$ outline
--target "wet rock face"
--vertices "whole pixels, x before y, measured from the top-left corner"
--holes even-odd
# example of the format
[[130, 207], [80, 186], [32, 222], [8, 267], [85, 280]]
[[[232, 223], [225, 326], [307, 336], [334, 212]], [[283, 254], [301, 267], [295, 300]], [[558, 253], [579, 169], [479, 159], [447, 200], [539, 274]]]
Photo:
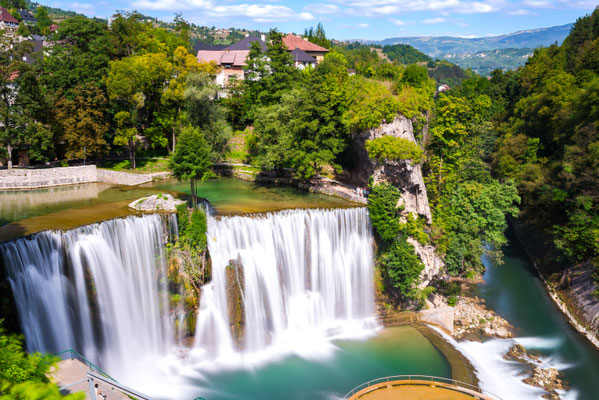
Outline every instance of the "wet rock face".
[[517, 344], [512, 346], [504, 357], [505, 359], [519, 362], [524, 364], [529, 367], [525, 373], [528, 376], [522, 380], [526, 384], [544, 389], [547, 392], [541, 397], [551, 400], [559, 400], [561, 396], [556, 392], [565, 388], [561, 375], [558, 370], [551, 368], [542, 368], [540, 357], [533, 353], [528, 352], [522, 345]]
[[176, 207], [180, 204], [185, 202], [174, 198], [169, 194], [158, 194], [139, 199], [129, 204], [129, 207], [139, 211], [176, 211]]
[[228, 314], [231, 327], [232, 336], [238, 349], [243, 350], [243, 343], [245, 324], [245, 312], [243, 304], [244, 273], [243, 266], [240, 259], [228, 261], [230, 265], [226, 268], [225, 273], [227, 293], [227, 302]]

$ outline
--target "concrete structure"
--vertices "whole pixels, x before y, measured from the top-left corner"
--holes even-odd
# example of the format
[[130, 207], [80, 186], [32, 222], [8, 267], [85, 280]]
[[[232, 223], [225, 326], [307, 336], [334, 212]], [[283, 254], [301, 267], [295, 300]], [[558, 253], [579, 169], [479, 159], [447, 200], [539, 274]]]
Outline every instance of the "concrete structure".
[[420, 312], [420, 320], [426, 322], [433, 324], [442, 328], [448, 332], [453, 335], [454, 321], [454, 307], [447, 306], [438, 308], [422, 310]]
[[67, 167], [38, 169], [22, 169], [0, 170], [0, 190], [8, 190], [38, 188], [66, 185], [98, 182], [102, 182], [117, 185], [137, 185], [153, 181], [153, 174], [139, 174], [101, 169], [96, 168], [95, 164], [90, 166]]
[[407, 400], [424, 400], [432, 399], [455, 400], [502, 400], [498, 397], [491, 394], [483, 394], [479, 388], [449, 379], [444, 378], [414, 375], [416, 376], [399, 376], [382, 378], [368, 382], [351, 391], [344, 399], [349, 400], [394, 400], [398, 399]]

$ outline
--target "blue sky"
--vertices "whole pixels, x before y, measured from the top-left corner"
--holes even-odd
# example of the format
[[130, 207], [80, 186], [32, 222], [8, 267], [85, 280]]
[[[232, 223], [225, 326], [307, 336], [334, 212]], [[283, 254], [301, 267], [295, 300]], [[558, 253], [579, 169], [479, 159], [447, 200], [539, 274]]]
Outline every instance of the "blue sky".
[[267, 30], [273, 26], [284, 32], [302, 33], [305, 27], [315, 26], [319, 21], [323, 24], [328, 36], [338, 39], [381, 39], [398, 36], [436, 36], [445, 35], [469, 37], [494, 35], [528, 29], [560, 25], [575, 21], [579, 17], [591, 12], [596, 6], [596, 1], [576, 0], [416, 0], [335, 0], [326, 1], [254, 0], [79, 0], [74, 2], [66, 0], [40, 0], [44, 4], [80, 12], [90, 16], [108, 17], [116, 10], [135, 10], [165, 20], [172, 20], [176, 12], [181, 12], [184, 18], [199, 25], [247, 28]]

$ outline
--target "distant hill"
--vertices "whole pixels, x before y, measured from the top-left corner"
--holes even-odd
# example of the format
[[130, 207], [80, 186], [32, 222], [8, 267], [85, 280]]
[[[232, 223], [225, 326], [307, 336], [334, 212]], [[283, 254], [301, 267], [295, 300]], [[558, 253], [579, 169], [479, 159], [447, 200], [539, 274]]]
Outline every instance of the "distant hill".
[[465, 69], [470, 68], [475, 72], [482, 76], [488, 76], [494, 69], [513, 70], [524, 65], [530, 56], [532, 56], [534, 49], [528, 48], [521, 48], [515, 49], [511, 48], [477, 52], [471, 53], [463, 53], [443, 54], [440, 58], [447, 60]]
[[404, 44], [408, 44], [430, 56], [438, 58], [446, 54], [477, 53], [475, 52], [503, 49], [513, 49], [524, 48], [533, 49], [537, 47], [550, 45], [556, 42], [560, 45], [568, 34], [574, 23], [546, 28], [519, 31], [514, 33], [490, 37], [472, 38], [465, 38], [445, 36], [437, 37], [427, 37], [423, 36], [415, 37], [399, 37], [386, 39], [379, 41], [368, 41], [368, 43], [381, 45]]

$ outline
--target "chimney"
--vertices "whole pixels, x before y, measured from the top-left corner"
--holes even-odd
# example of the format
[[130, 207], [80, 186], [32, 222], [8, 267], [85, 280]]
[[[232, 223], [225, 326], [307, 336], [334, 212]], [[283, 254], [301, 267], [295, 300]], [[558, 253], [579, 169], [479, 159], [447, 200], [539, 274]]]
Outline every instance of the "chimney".
[[265, 41], [265, 34], [261, 34], [260, 38], [264, 43]]

